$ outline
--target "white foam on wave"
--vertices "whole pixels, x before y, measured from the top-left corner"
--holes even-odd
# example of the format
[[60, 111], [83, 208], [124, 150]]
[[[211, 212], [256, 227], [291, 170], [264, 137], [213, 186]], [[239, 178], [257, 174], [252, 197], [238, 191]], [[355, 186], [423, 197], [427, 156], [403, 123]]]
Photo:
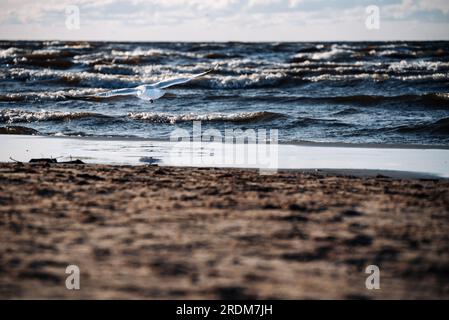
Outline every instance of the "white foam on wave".
[[449, 80], [449, 73], [438, 73], [422, 75], [415, 75], [403, 76], [391, 75], [384, 73], [360, 73], [362, 74], [350, 75], [342, 75], [328, 74], [324, 74], [317, 76], [312, 76], [304, 77], [303, 79], [313, 82], [326, 81], [336, 81], [359, 80], [364, 80], [383, 81], [391, 79], [395, 80], [406, 81], [434, 80]]
[[77, 55], [73, 58], [77, 63], [86, 64], [96, 64], [106, 60], [115, 61], [120, 65], [120, 61], [132, 58], [151, 58], [166, 57], [168, 56], [173, 57], [175, 56], [195, 59], [202, 58], [202, 55], [195, 53], [178, 51], [174, 50], [164, 49], [158, 49], [154, 48], [146, 50], [139, 48], [132, 50], [120, 50], [114, 49], [110, 51], [93, 53], [89, 53]]
[[30, 100], [34, 101], [49, 100], [63, 100], [69, 98], [82, 98], [87, 95], [91, 95], [102, 91], [102, 89], [95, 89], [88, 88], [84, 89], [73, 89], [53, 91], [45, 91], [27, 92], [7, 93], [0, 96], [0, 101], [17, 101]]
[[[236, 76], [228, 76], [212, 77], [207, 80], [206, 86], [216, 89], [235, 89], [251, 87], [258, 87], [262, 86], [275, 85], [281, 80], [286, 79], [286, 74], [281, 72], [275, 73], [255, 73]], [[198, 83], [205, 83], [203, 79], [199, 79]]]
[[416, 54], [415, 52], [408, 50], [407, 50], [404, 52], [396, 50], [384, 50], [380, 51], [376, 50], [371, 50], [369, 53], [372, 55], [384, 56], [397, 55], [401, 55], [403, 54], [415, 56]]
[[18, 52], [22, 51], [21, 49], [13, 47], [11, 47], [7, 49], [0, 49], [0, 58], [16, 57]]
[[40, 111], [29, 111], [14, 109], [5, 109], [0, 111], [0, 122], [7, 123], [33, 122], [46, 121], [68, 121], [68, 120], [84, 118], [94, 116], [102, 116], [94, 113], [84, 112], [73, 112], [51, 111], [42, 110]]
[[401, 60], [400, 62], [394, 62], [389, 65], [388, 70], [403, 72], [411, 70], [421, 70], [436, 71], [442, 68], [448, 68], [449, 66], [449, 62], [433, 61], [426, 61], [422, 60], [414, 61]]
[[[60, 79], [67, 82], [76, 82], [87, 83], [96, 86], [103, 87], [111, 83], [115, 86], [123, 85], [124, 86], [134, 86], [143, 83], [153, 83], [171, 78], [175, 76], [179, 76], [179, 73], [159, 74], [152, 74], [151, 76], [139, 75], [106, 74], [87, 72], [66, 71], [45, 69], [46, 70], [33, 70], [21, 68], [13, 68], [5, 72], [0, 73], [0, 79], [12, 78], [13, 79], [40, 80], [53, 80]], [[257, 87], [277, 84], [280, 81], [287, 77], [285, 73], [273, 69], [256, 73], [222, 76], [220, 75], [206, 76], [194, 81], [203, 87], [207, 87], [217, 89], [231, 89], [253, 87]], [[186, 75], [194, 74], [191, 72], [185, 72]]]
[[195, 113], [177, 114], [160, 113], [148, 112], [131, 112], [127, 114], [131, 119], [148, 121], [158, 123], [167, 123], [174, 124], [178, 122], [201, 121], [230, 121], [241, 122], [254, 120], [259, 120], [271, 118], [281, 117], [283, 115], [279, 114], [270, 112], [253, 112], [231, 113], [228, 114], [222, 113], [194, 114]]
[[335, 45], [334, 43], [329, 51], [300, 53], [294, 55], [293, 58], [306, 58], [314, 60], [327, 60], [335, 58], [346, 55], [352, 54], [353, 50], [348, 46], [342, 45], [343, 46]]
[[400, 76], [396, 76], [392, 77], [394, 79], [403, 81], [407, 81], [426, 80], [448, 80], [449, 78], [449, 73], [433, 73], [435, 74], [419, 75]]
[[87, 41], [86, 43], [70, 44], [66, 44], [61, 48], [66, 49], [87, 49], [91, 48], [91, 46]]
[[33, 69], [16, 68], [12, 68], [8, 70], [0, 73], [0, 79], [8, 79], [41, 80], [62, 80], [68, 82], [87, 82], [91, 84], [95, 84], [102, 85], [103, 83], [114, 82], [120, 82], [126, 85], [127, 83], [132, 84], [138, 84], [141, 79], [139, 76], [117, 75], [95, 73], [84, 71], [69, 71], [46, 69], [37, 70]]
[[436, 93], [436, 96], [443, 99], [449, 100], [449, 93]]

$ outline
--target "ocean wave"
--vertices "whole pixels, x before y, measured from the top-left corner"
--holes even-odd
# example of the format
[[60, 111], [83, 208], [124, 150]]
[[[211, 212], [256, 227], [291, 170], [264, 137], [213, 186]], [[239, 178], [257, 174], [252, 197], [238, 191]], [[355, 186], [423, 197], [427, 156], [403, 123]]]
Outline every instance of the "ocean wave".
[[212, 53], [207, 53], [203, 55], [203, 58], [208, 59], [226, 59], [237, 58], [241, 58], [242, 56], [238, 54], [222, 53], [214, 52], [210, 52]]
[[102, 52], [81, 54], [75, 55], [74, 60], [78, 63], [88, 65], [107, 64], [114, 65], [118, 64], [138, 66], [138, 65], [152, 63], [162, 63], [166, 60], [181, 59], [196, 59], [207, 58], [205, 54], [166, 49], [153, 48], [144, 50], [140, 48], [136, 48], [132, 50], [120, 50], [118, 49], [106, 50]]
[[24, 135], [38, 135], [41, 133], [40, 132], [32, 128], [25, 127], [21, 126], [9, 126], [9, 125], [5, 127], [0, 127], [0, 134], [5, 134]]
[[409, 94], [392, 96], [376, 95], [357, 95], [343, 96], [321, 97], [313, 97], [309, 99], [305, 98], [304, 100], [308, 100], [311, 102], [323, 102], [347, 104], [362, 105], [378, 105], [388, 103], [417, 103], [423, 105], [436, 106], [441, 107], [441, 106], [449, 108], [449, 93], [429, 93], [427, 94]]
[[271, 112], [248, 112], [224, 114], [224, 113], [194, 114], [195, 113], [179, 114], [156, 113], [150, 112], [132, 112], [127, 114], [129, 118], [136, 120], [140, 120], [157, 123], [167, 123], [174, 124], [178, 122], [203, 121], [216, 122], [241, 122], [248, 123], [273, 120], [285, 117], [283, 114]]
[[330, 81], [338, 81], [345, 82], [365, 80], [369, 80], [377, 82], [389, 81], [390, 80], [413, 82], [426, 81], [449, 81], [449, 73], [441, 73], [410, 75], [399, 76], [397, 75], [391, 75], [387, 73], [361, 73], [357, 74], [342, 75], [336, 74], [323, 74], [316, 76], [305, 76], [304, 79], [311, 82]]
[[323, 126], [328, 128], [333, 127], [350, 127], [351, 125], [352, 124], [345, 123], [335, 119], [315, 118], [307, 117], [298, 117], [297, 119], [288, 125], [288, 127], [297, 127], [318, 126]]
[[68, 43], [63, 45], [62, 48], [65, 49], [73, 49], [77, 50], [84, 49], [89, 49], [92, 47], [90, 43], [86, 42], [74, 42], [70, 43], [70, 42]]
[[0, 79], [6, 79], [26, 81], [35, 81], [39, 82], [44, 81], [53, 81], [59, 84], [74, 85], [81, 85], [95, 87], [104, 87], [108, 88], [113, 87], [117, 88], [140, 84], [144, 79], [134, 76], [114, 75], [88, 72], [86, 71], [67, 71], [47, 69], [41, 69], [43, 70], [36, 69], [12, 68], [4, 72], [0, 72]]
[[353, 95], [331, 96], [314, 96], [288, 95], [262, 94], [255, 96], [247, 95], [237, 94], [218, 94], [209, 96], [207, 100], [217, 101], [234, 100], [244, 102], [266, 102], [279, 104], [292, 103], [304, 103], [313, 105], [318, 104], [336, 104], [359, 105], [364, 106], [385, 104], [386, 103], [417, 103], [421, 105], [436, 106], [445, 106], [449, 107], [449, 93], [408, 94], [402, 95]]
[[[348, 84], [367, 80], [377, 82], [395, 81], [406, 82], [420, 82], [425, 81], [444, 82], [449, 81], [449, 72], [436, 72], [436, 70], [449, 70], [449, 62], [446, 66], [441, 63], [423, 65], [430, 69], [425, 72], [409, 72], [393, 70], [401, 67], [394, 67], [390, 70], [373, 65], [360, 67], [354, 64], [316, 65], [305, 64], [300, 66], [289, 67], [286, 63], [269, 67], [254, 67], [246, 66], [233, 68], [232, 63], [227, 65], [220, 65], [219, 69], [212, 74], [195, 80], [176, 89], [202, 88], [211, 89], [237, 89], [271, 87], [292, 86], [298, 86], [311, 82], [315, 83], [322, 82], [340, 82]], [[145, 83], [152, 83], [183, 75], [189, 75], [202, 72], [208, 68], [211, 64], [204, 64], [197, 66], [171, 67], [156, 65], [134, 67], [123, 65], [107, 65], [101, 64], [93, 67], [90, 71], [58, 70], [61, 66], [56, 66], [52, 69], [40, 69], [12, 68], [5, 70], [0, 70], [0, 79], [11, 80], [41, 82], [95, 88], [112, 89], [135, 86]]]
[[393, 62], [388, 66], [388, 70], [399, 72], [406, 72], [412, 70], [418, 70], [437, 71], [443, 69], [445, 70], [449, 68], [449, 62], [435, 61], [423, 61], [425, 60], [413, 61], [402, 60], [399, 62]]
[[355, 52], [351, 47], [343, 45], [337, 45], [335, 44], [331, 46], [330, 50], [325, 51], [321, 51], [322, 47], [315, 46], [315, 47], [304, 48], [299, 52], [291, 58], [295, 61], [301, 61], [302, 59], [321, 60], [332, 60], [343, 57], [350, 56]]
[[217, 50], [221, 50], [226, 48], [226, 44], [222, 43], [197, 43], [199, 44], [193, 43], [192, 46], [187, 49], [187, 51], [191, 52], [202, 51]]
[[[47, 70], [33, 70], [18, 68], [13, 68], [4, 73], [0, 73], [0, 78], [29, 81], [53, 81], [70, 85], [80, 85], [92, 87], [101, 87], [105, 89], [136, 86], [143, 83], [152, 83], [180, 75], [174, 74], [163, 75], [161, 74], [148, 76], [142, 75], [107, 74], [88, 72], [73, 72], [45, 69]], [[222, 76], [218, 75], [202, 77], [183, 86], [183, 88], [195, 88], [228, 89], [255, 88], [280, 85], [284, 83], [294, 83], [295, 79], [283, 73], [280, 72], [276, 73], [256, 73], [233, 76]], [[193, 74], [190, 72], [185, 75]]]
[[252, 88], [272, 86], [280, 85], [281, 83], [289, 80], [289, 78], [286, 74], [282, 73], [263, 73], [261, 74], [253, 74], [236, 76], [212, 77], [209, 79], [200, 79], [197, 81], [198, 85], [209, 88], [216, 89], [233, 89]]
[[413, 75], [395, 76], [391, 78], [393, 79], [403, 81], [418, 81], [416, 82], [423, 81], [427, 81], [431, 80], [438, 81], [449, 81], [449, 73], [434, 73], [432, 74], [427, 74], [423, 75], [421, 74]]
[[136, 69], [132, 67], [127, 65], [121, 65], [113, 64], [115, 65], [109, 64], [97, 64], [93, 67], [93, 71], [105, 74], [129, 75], [133, 75], [137, 74], [139, 70], [134, 70]]
[[405, 125], [396, 127], [391, 130], [393, 131], [403, 133], [414, 134], [427, 133], [435, 135], [439, 135], [448, 136], [449, 134], [449, 117], [443, 118], [436, 121], [417, 124], [415, 125]]
[[11, 47], [7, 49], [0, 49], [0, 58], [12, 58], [17, 56], [17, 54], [23, 51], [22, 49], [14, 47]]
[[377, 56], [395, 59], [409, 59], [414, 58], [418, 55], [416, 54], [418, 53], [407, 50], [408, 51], [390, 50], [385, 50], [378, 52], [374, 50], [370, 52], [371, 55], [375, 55]]
[[[337, 96], [306, 96], [284, 95], [270, 95], [247, 96], [240, 94], [220, 94], [210, 95], [206, 100], [215, 101], [225, 101], [234, 100], [242, 102], [266, 102], [278, 104], [292, 103], [321, 104], [340, 104], [364, 106], [407, 103], [411, 103], [433, 107], [449, 107], [449, 93], [428, 93], [426, 94], [409, 94], [392, 96], [376, 95], [359, 95]], [[0, 94], [0, 102], [10, 102], [31, 101], [33, 102], [75, 100], [99, 100], [92, 95], [104, 91], [102, 88], [86, 88], [84, 89], [73, 89], [53, 91], [43, 91], [10, 93]], [[229, 84], [218, 83], [210, 87], [229, 88]], [[250, 85], [247, 83], [233, 83], [233, 85], [238, 86]], [[175, 97], [177, 96], [171, 93], [171, 96]], [[196, 97], [195, 93], [192, 98]]]
[[0, 54], [9, 58], [15, 58], [9, 61], [12, 64], [16, 66], [26, 66], [48, 68], [63, 69], [67, 69], [73, 66], [75, 62], [74, 62], [72, 58], [77, 52], [66, 49], [64, 50], [59, 49], [47, 48], [46, 49], [42, 49], [30, 51], [22, 51], [20, 55], [16, 50], [11, 53], [7, 54], [7, 52], [0, 53]]
[[69, 89], [67, 90], [50, 91], [32, 92], [26, 92], [10, 93], [0, 94], [0, 102], [9, 102], [32, 101], [60, 101], [70, 99], [79, 99], [86, 98], [86, 96], [95, 94], [103, 90], [101, 89]]
[[356, 114], [361, 112], [361, 110], [353, 108], [349, 108], [333, 113], [334, 116], [343, 116]]
[[[277, 126], [281, 139], [338, 140], [349, 142], [377, 141], [381, 143], [398, 142], [449, 143], [446, 120], [449, 114], [449, 41], [384, 42], [220, 43], [156, 43], [36, 41], [0, 41], [0, 126], [27, 124], [45, 134], [53, 134], [106, 136], [113, 133], [119, 136], [132, 135], [149, 138], [164, 138], [172, 123], [185, 127], [192, 120], [211, 121], [213, 126], [241, 127]], [[185, 84], [167, 89], [167, 95], [149, 108], [148, 104], [134, 97], [107, 99], [94, 98], [96, 93], [113, 89], [126, 88], [204, 72], [215, 64], [219, 66], [215, 72]]]
[[[153, 83], [182, 75], [189, 76], [195, 73], [204, 72], [206, 68], [189, 68], [187, 72], [175, 72], [170, 69], [168, 70], [152, 68], [141, 73], [129, 75], [127, 74], [108, 74], [96, 72], [80, 71], [74, 71], [47, 69], [38, 69], [12, 68], [5, 71], [0, 71], [0, 79], [18, 80], [25, 81], [53, 81], [59, 84], [76, 85], [80, 85], [92, 87], [100, 87], [109, 89], [136, 86], [145, 83]], [[200, 79], [206, 82], [211, 79], [208, 75]], [[195, 80], [191, 84], [199, 83], [200, 80]], [[269, 75], [260, 78], [269, 78]], [[182, 68], [178, 68], [183, 71]]]
[[17, 123], [30, 122], [53, 121], [68, 121], [78, 119], [88, 118], [111, 119], [112, 117], [105, 115], [96, 113], [86, 112], [73, 112], [51, 111], [30, 111], [15, 109], [4, 109], [0, 111], [0, 123]]

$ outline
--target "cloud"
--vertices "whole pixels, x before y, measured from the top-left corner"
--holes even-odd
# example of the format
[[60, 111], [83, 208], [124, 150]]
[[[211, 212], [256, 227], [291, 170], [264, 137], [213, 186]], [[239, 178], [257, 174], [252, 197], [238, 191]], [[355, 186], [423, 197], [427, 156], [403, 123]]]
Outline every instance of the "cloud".
[[[248, 37], [246, 40], [264, 39], [262, 32], [266, 32], [266, 40], [276, 40], [269, 37], [277, 36], [275, 32], [283, 33], [278, 38], [288, 38], [300, 40], [309, 37], [308, 30], [314, 30], [317, 40], [327, 39], [326, 33], [333, 34], [340, 30], [342, 38], [352, 39], [354, 34], [364, 35], [369, 38], [373, 35], [388, 37], [391, 30], [381, 30], [377, 33], [369, 33], [356, 28], [364, 28], [365, 7], [374, 3], [381, 7], [381, 19], [399, 27], [403, 28], [402, 20], [426, 24], [427, 29], [431, 24], [437, 31], [436, 36], [446, 33], [449, 38], [449, 1], [445, 0], [279, 0], [119, 0], [43, 0], [39, 1], [29, 0], [18, 1], [14, 0], [0, 0], [0, 37], [26, 37], [31, 29], [33, 37], [38, 37], [37, 32], [45, 31], [41, 36], [57, 38], [83, 36], [83, 37], [114, 40], [114, 36], [129, 34], [129, 38], [138, 37], [142, 40], [151, 40], [163, 38], [170, 40], [202, 40], [225, 39], [236, 35]], [[77, 34], [64, 29], [65, 9], [69, 5], [76, 5], [80, 7], [82, 29]], [[406, 28], [397, 30], [396, 34], [412, 32]]]
[[445, 0], [421, 0], [419, 3], [419, 7], [424, 10], [435, 10], [440, 11], [447, 15], [448, 13], [449, 15], [449, 1]]

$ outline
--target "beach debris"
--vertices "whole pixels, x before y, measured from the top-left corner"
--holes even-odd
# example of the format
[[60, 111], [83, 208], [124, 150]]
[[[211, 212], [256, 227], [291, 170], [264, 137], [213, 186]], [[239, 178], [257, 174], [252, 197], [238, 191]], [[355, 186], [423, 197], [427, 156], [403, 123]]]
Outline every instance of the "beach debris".
[[10, 160], [16, 163], [21, 164], [22, 164], [22, 162], [15, 159], [11, 157], [9, 157]]
[[0, 134], [6, 134], [25, 135], [36, 135], [40, 134], [39, 131], [36, 130], [31, 128], [20, 126], [7, 126], [5, 127], [0, 127]]
[[49, 158], [34, 158], [30, 159], [29, 163], [57, 163], [57, 159]]
[[45, 163], [50, 164], [50, 163], [69, 164], [85, 164], [82, 160], [76, 159], [77, 160], [64, 161], [58, 162], [57, 159], [53, 158], [32, 158], [34, 159], [30, 159], [29, 163]]
[[148, 157], [144, 156], [139, 159], [139, 162], [147, 163], [148, 164], [152, 164], [150, 165], [158, 163], [162, 160], [156, 158], [150, 157]]
[[157, 168], [153, 173], [156, 175], [160, 175], [168, 173], [167, 172], [161, 168]]
[[78, 159], [74, 160], [66, 161], [59, 162], [57, 163], [64, 164], [85, 164], [82, 160]]

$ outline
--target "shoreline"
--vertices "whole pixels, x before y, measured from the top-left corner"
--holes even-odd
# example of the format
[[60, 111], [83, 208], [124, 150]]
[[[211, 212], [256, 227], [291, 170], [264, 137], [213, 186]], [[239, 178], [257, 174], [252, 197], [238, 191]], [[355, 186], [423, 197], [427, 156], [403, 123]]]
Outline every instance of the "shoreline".
[[282, 171], [287, 171], [309, 174], [318, 174], [332, 176], [346, 177], [369, 178], [388, 178], [397, 179], [420, 180], [427, 180], [425, 179], [434, 180], [449, 181], [449, 178], [445, 177], [440, 177], [435, 175], [423, 173], [406, 171], [383, 170], [369, 169], [342, 169], [324, 168], [319, 169], [282, 169]]
[[0, 139], [0, 162], [12, 162], [11, 158], [18, 161], [27, 162], [32, 158], [79, 159], [86, 163], [99, 164], [128, 165], [156, 164], [160, 166], [194, 167], [253, 168], [275, 172], [279, 169], [320, 170], [360, 173], [387, 175], [407, 177], [440, 178], [449, 178], [449, 149], [425, 148], [413, 148], [385, 146], [381, 147], [349, 146], [342, 144], [327, 144], [313, 143], [260, 145], [266, 149], [258, 149], [258, 144], [229, 144], [217, 143], [175, 142], [141, 139], [116, 139], [14, 135], [2, 135]]
[[[281, 145], [307, 146], [314, 147], [330, 147], [353, 148], [362, 148], [385, 149], [428, 149], [449, 150], [449, 145], [435, 144], [414, 144], [384, 143], [358, 143], [336, 142], [319, 142], [302, 140], [300, 141], [279, 141], [278, 144]], [[71, 136], [63, 135], [27, 134], [0, 134], [0, 138], [7, 136], [25, 136], [49, 138], [64, 139], [82, 139], [88, 141], [90, 140], [95, 141], [134, 141], [159, 142], [170, 143], [169, 139], [156, 138], [130, 137], [125, 136], [121, 137], [113, 136]]]
[[[386, 178], [382, 176], [362, 177], [317, 171], [309, 172], [281, 170], [274, 175], [261, 175], [254, 169], [139, 166], [36, 164], [0, 163], [0, 265], [0, 299], [318, 299], [448, 299], [447, 272], [449, 265], [449, 227], [447, 223], [449, 208], [449, 181], [443, 180]], [[66, 267], [73, 264], [79, 266], [81, 273], [81, 290], [71, 291], [65, 288]], [[367, 290], [365, 267], [376, 264], [381, 270], [380, 290]]]

